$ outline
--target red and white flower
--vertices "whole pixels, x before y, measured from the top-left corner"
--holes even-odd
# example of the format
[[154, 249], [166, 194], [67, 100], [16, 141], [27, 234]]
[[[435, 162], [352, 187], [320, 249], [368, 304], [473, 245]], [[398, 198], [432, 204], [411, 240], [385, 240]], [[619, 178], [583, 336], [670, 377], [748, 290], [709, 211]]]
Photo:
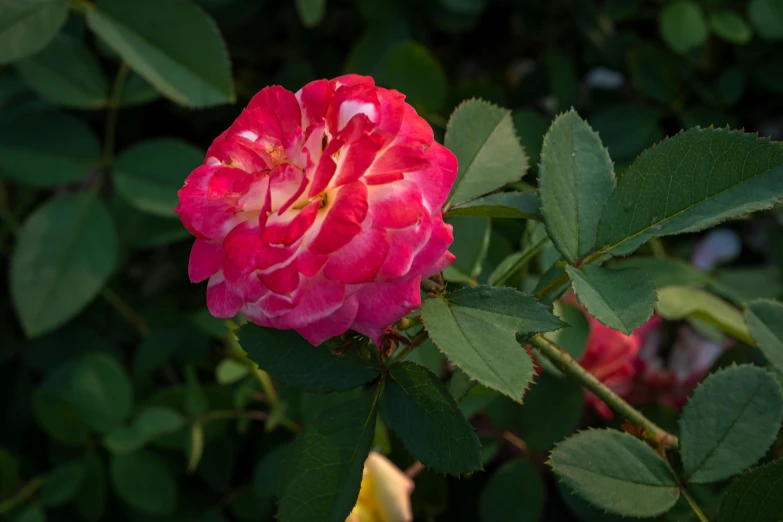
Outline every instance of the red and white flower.
[[261, 326], [296, 330], [314, 345], [352, 329], [378, 340], [387, 327], [420, 305], [420, 281], [446, 268], [455, 258], [447, 250], [453, 240], [451, 227], [443, 222], [441, 209], [456, 178], [456, 156], [434, 140], [431, 128], [397, 91], [376, 87], [370, 77], [347, 75], [335, 79], [312, 81], [295, 94], [275, 85], [257, 93], [233, 124], [213, 142], [202, 165], [191, 172], [179, 194], [178, 215], [195, 238], [188, 267], [191, 282], [208, 280], [207, 303], [212, 315], [229, 318], [240, 312]]

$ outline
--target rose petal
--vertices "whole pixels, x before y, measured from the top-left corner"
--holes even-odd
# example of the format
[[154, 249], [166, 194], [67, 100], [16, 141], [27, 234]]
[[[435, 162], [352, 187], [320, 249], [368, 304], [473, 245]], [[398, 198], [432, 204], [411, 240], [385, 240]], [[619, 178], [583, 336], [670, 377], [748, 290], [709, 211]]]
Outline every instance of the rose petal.
[[389, 251], [389, 244], [386, 238], [387, 234], [384, 230], [375, 229], [371, 228], [354, 237], [347, 245], [330, 255], [324, 269], [324, 275], [329, 279], [338, 281], [348, 284], [367, 283], [375, 280], [380, 268], [383, 264]]
[[336, 194], [334, 201], [326, 210], [326, 215], [318, 233], [309, 245], [309, 250], [315, 254], [328, 254], [342, 247], [352, 240], [361, 231], [363, 222], [367, 214], [368, 205], [367, 198], [367, 189], [362, 182], [358, 181], [341, 187]]
[[220, 318], [232, 318], [237, 314], [243, 303], [241, 298], [232, 293], [229, 289], [226, 283], [222, 273], [217, 273], [210, 278], [207, 289], [207, 305], [210, 312], [213, 316]]
[[218, 241], [208, 241], [197, 237], [192, 247], [189, 260], [188, 271], [190, 281], [194, 283], [198, 283], [207, 279], [220, 270], [223, 260], [223, 253], [222, 242]]
[[346, 332], [351, 327], [358, 309], [358, 300], [353, 296], [347, 298], [342, 306], [326, 318], [296, 329], [296, 331], [312, 344], [318, 346], [328, 339]]

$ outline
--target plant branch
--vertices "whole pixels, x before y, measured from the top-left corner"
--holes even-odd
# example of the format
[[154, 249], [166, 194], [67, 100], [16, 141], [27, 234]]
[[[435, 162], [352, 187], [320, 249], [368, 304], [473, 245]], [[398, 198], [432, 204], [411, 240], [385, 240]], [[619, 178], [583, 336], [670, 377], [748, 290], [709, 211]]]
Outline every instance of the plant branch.
[[701, 522], [710, 522], [709, 520], [690, 494], [687, 491], [686, 487], [683, 484], [680, 488], [681, 493], [699, 520]]
[[133, 325], [142, 337], [147, 337], [150, 333], [150, 329], [143, 317], [142, 317], [116, 293], [106, 286], [101, 293], [102, 297], [114, 307], [120, 315]]
[[429, 335], [426, 330], [422, 330], [412, 338], [409, 345], [407, 345], [401, 350], [394, 354], [394, 356], [388, 360], [387, 366], [400, 362], [406, 358], [409, 353], [428, 339]]
[[565, 271], [564, 273], [544, 287], [544, 288], [535, 294], [535, 298], [539, 300], [551, 292], [559, 286], [564, 283], [568, 280], [568, 275]]
[[504, 283], [524, 266], [534, 257], [539, 254], [549, 241], [548, 236], [543, 238], [538, 242], [525, 251], [521, 258], [501, 276], [497, 280], [494, 284], [495, 286], [499, 286]]
[[7, 513], [34, 495], [37, 490], [45, 483], [45, 477], [35, 477], [26, 484], [14, 495], [0, 502], [0, 514]]
[[585, 369], [573, 358], [556, 344], [540, 335], [536, 335], [530, 340], [531, 344], [540, 350], [542, 354], [546, 357], [562, 371], [578, 381], [586, 388], [592, 392], [606, 403], [615, 411], [627, 419], [643, 428], [645, 438], [657, 447], [665, 448], [678, 448], [678, 438], [667, 432], [646, 417]]

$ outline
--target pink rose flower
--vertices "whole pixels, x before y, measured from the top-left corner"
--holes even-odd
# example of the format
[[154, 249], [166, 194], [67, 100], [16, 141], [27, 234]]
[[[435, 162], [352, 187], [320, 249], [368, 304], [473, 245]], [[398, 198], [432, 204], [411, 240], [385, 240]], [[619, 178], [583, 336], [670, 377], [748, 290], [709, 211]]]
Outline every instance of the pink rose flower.
[[420, 306], [420, 281], [441, 271], [455, 259], [447, 250], [453, 241], [452, 228], [443, 222], [441, 209], [454, 183], [458, 167], [455, 155], [433, 140], [433, 131], [397, 91], [376, 87], [370, 77], [347, 75], [331, 80], [312, 81], [295, 94], [278, 86], [268, 87], [256, 94], [234, 123], [211, 144], [203, 164], [191, 172], [179, 194], [178, 213], [183, 223], [196, 238], [189, 262], [189, 277], [194, 283], [208, 279], [207, 302], [212, 315], [226, 319], [240, 312], [261, 326], [295, 330], [315, 345], [351, 329], [378, 340], [389, 325]]
[[[604, 325], [584, 310], [574, 297], [566, 299], [570, 304], [580, 309], [588, 320], [589, 333], [585, 350], [578, 362], [587, 370], [618, 395], [629, 400], [634, 392], [636, 380], [642, 368], [642, 364], [639, 358], [640, 351], [646, 340], [662, 321], [658, 316], [653, 316], [643, 325], [628, 335]], [[605, 419], [612, 419], [614, 414], [607, 404], [590, 391], [585, 391], [585, 401]]]

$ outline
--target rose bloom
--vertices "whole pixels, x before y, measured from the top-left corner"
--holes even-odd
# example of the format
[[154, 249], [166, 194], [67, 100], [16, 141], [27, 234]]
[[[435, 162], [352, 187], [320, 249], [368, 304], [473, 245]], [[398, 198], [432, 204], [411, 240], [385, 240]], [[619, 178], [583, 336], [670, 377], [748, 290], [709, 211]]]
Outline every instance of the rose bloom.
[[[706, 339], [686, 325], [681, 326], [665, 360], [661, 354], [661, 328], [663, 321], [656, 314], [630, 335], [609, 328], [590, 315], [574, 300], [566, 300], [579, 308], [586, 316], [590, 330], [585, 350], [579, 361], [581, 365], [616, 393], [632, 404], [656, 403], [679, 409], [683, 406], [698, 383], [704, 377], [725, 348], [726, 343]], [[586, 390], [586, 402], [606, 419], [611, 419], [614, 415], [609, 406], [592, 393]]]
[[409, 522], [413, 520], [410, 500], [410, 496], [414, 488], [414, 481], [382, 455], [371, 451], [365, 463], [359, 496], [356, 504], [346, 522]]
[[404, 99], [402, 93], [374, 86], [372, 78], [349, 74], [329, 81], [320, 79], [307, 84], [295, 94], [275, 85], [258, 92], [232, 125], [211, 144], [203, 164], [192, 171], [179, 193], [178, 215], [196, 239], [190, 255], [189, 275], [192, 282], [208, 280], [207, 304], [214, 317], [229, 318], [240, 312], [261, 326], [296, 330], [315, 346], [350, 329], [373, 338], [377, 344], [388, 326], [420, 306], [420, 281], [439, 272], [455, 259], [447, 250], [453, 241], [452, 228], [443, 222], [441, 209], [455, 180], [458, 166], [454, 155], [433, 139], [432, 129]]

